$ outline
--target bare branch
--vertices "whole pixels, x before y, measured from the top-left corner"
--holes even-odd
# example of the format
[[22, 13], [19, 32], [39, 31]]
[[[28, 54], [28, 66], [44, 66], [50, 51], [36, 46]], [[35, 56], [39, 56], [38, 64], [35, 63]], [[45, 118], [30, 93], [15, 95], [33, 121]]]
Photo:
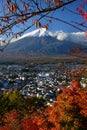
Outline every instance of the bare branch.
[[[57, 20], [66, 24], [80, 31], [85, 31], [85, 27], [86, 29], [87, 27], [85, 24], [78, 24], [74, 22], [74, 24], [70, 23], [72, 22], [64, 21], [63, 19], [57, 18], [54, 17], [54, 12], [59, 9], [62, 8], [63, 8], [74, 14], [76, 14], [80, 16], [81, 13], [77, 12], [77, 13], [66, 7], [64, 6], [69, 5], [73, 4], [71, 3], [78, 1], [76, 0], [39, 0], [41, 1], [35, 0], [17, 0], [9, 0], [3, 1], [3, 0], [1, 1], [2, 7], [0, 11], [0, 36], [7, 35], [5, 36], [8, 41], [10, 41], [14, 38], [14, 36], [20, 35], [22, 34], [33, 26], [35, 25], [37, 27], [45, 27], [47, 30], [49, 23], [53, 20]], [[18, 28], [16, 31], [16, 28], [14, 33], [14, 30], [15, 26], [17, 29], [17, 26], [21, 26], [25, 28]], [[2, 50], [4, 50], [9, 44], [9, 42], [8, 43]], [[44, 21], [43, 25], [41, 20], [42, 20], [43, 18], [45, 22]], [[32, 20], [32, 24], [31, 22]], [[28, 24], [29, 22], [29, 26]]]
[[80, 31], [86, 31], [82, 29], [77, 26], [74, 25], [70, 23], [59, 18], [52, 17], [48, 16], [45, 16], [51, 18], [58, 21], [62, 22], [70, 26], [71, 26], [76, 29]]

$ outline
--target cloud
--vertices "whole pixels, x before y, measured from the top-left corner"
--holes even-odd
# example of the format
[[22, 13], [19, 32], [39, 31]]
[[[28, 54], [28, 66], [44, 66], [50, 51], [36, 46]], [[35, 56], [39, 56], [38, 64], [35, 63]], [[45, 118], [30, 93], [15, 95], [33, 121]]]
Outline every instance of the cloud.
[[57, 36], [57, 39], [62, 41], [63, 40], [67, 38], [68, 36], [68, 34], [63, 32], [59, 32]]
[[[82, 43], [83, 44], [87, 43], [87, 38], [85, 32], [74, 32], [70, 33], [60, 32], [57, 34], [57, 39], [62, 41], [65, 40], [70, 41], [76, 43]], [[87, 44], [86, 44], [86, 45], [87, 45]]]
[[78, 43], [84, 43], [82, 44], [87, 43], [87, 38], [85, 32], [74, 32], [70, 34], [70, 37], [71, 41]]

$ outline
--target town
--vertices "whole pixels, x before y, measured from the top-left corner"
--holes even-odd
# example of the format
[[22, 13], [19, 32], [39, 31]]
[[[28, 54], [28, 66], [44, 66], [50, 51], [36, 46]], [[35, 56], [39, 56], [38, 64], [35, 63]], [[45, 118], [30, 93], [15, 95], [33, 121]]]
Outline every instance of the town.
[[[2, 93], [4, 91], [8, 91], [12, 89], [18, 89], [21, 93], [26, 99], [26, 96], [32, 96], [34, 95], [38, 97], [42, 96], [44, 99], [48, 100], [48, 105], [55, 101], [55, 99], [58, 93], [61, 92], [61, 86], [63, 86], [65, 87], [70, 85], [71, 83], [71, 79], [75, 77], [76, 77], [76, 70], [78, 70], [82, 68], [87, 72], [87, 68], [82, 64], [64, 63], [57, 63], [55, 64], [48, 64], [34, 65], [30, 64], [22, 65], [0, 65], [0, 93]], [[87, 76], [83, 75], [79, 75], [78, 77], [82, 86], [85, 87], [87, 86]], [[75, 72], [75, 74], [73, 74], [74, 70]], [[72, 72], [72, 75], [71, 73]]]

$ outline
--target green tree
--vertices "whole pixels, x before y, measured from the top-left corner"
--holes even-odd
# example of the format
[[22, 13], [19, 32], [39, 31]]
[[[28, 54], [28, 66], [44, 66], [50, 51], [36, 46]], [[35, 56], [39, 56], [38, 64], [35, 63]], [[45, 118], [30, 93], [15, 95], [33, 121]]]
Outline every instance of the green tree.
[[14, 109], [18, 110], [19, 111], [23, 114], [26, 109], [25, 99], [24, 98], [22, 94], [17, 90], [10, 90], [9, 92], [5, 92], [1, 95], [0, 102], [0, 112], [2, 115], [9, 111], [13, 110]]

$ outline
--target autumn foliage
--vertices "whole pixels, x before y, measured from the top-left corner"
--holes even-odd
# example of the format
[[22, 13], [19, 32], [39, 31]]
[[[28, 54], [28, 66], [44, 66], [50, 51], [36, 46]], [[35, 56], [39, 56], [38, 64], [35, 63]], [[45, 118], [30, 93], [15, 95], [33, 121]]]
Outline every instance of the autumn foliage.
[[[82, 87], [79, 82], [75, 79], [74, 80], [73, 78], [72, 83], [70, 86], [62, 88], [62, 92], [58, 95], [55, 101], [51, 107], [43, 107], [43, 109], [39, 106], [37, 109], [37, 111], [35, 111], [32, 113], [29, 112], [29, 107], [27, 110], [25, 106], [25, 111], [27, 112], [22, 111], [22, 109], [17, 109], [17, 110], [13, 108], [13, 109], [9, 111], [7, 110], [6, 112], [2, 113], [3, 115], [1, 118], [2, 122], [0, 122], [1, 123], [0, 130], [86, 130], [87, 126], [87, 91], [83, 88]], [[25, 112], [24, 113], [24, 114], [21, 113]], [[28, 103], [28, 98], [27, 101]]]
[[[72, 85], [62, 91], [64, 92], [60, 94], [57, 98], [57, 100], [54, 104], [50, 112], [50, 121], [54, 123], [56, 128], [56, 130], [73, 130], [80, 129], [78, 130], [82, 129], [86, 130], [87, 116], [87, 92], [83, 90], [78, 82], [74, 79], [72, 83]], [[51, 118], [52, 117], [54, 118]]]

